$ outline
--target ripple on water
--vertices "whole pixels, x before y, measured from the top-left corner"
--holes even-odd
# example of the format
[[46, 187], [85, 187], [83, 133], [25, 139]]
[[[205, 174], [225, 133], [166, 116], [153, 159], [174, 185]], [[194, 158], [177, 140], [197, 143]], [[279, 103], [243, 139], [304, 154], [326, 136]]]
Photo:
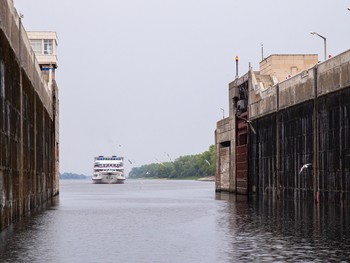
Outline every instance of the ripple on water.
[[221, 196], [215, 195], [214, 183], [190, 181], [150, 181], [146, 180], [142, 182], [129, 180], [123, 185], [93, 185], [89, 182], [62, 182], [60, 199], [58, 205], [15, 224], [0, 235], [0, 262], [59, 262], [148, 262], [220, 262], [305, 262], [350, 261], [350, 221], [343, 216], [350, 213], [334, 207], [330, 209], [324, 206], [316, 207], [312, 204], [303, 204], [285, 201], [277, 205], [270, 201], [259, 201], [237, 198], [232, 195]]

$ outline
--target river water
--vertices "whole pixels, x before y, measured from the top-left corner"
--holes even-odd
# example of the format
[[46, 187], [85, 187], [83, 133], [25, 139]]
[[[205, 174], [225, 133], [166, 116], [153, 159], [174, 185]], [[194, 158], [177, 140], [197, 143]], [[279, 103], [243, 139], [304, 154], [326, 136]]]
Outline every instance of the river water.
[[61, 180], [60, 185], [60, 195], [53, 205], [42, 211], [31, 215], [16, 223], [0, 234], [0, 262], [82, 262], [86, 263], [107, 262], [211, 262], [329, 262], [350, 261], [350, 209], [346, 207], [318, 205], [311, 203], [301, 203], [292, 201], [274, 202], [269, 199], [263, 200], [249, 200], [245, 197], [226, 194], [215, 194], [214, 182], [152, 180], [128, 180], [122, 185], [93, 185], [89, 180]]

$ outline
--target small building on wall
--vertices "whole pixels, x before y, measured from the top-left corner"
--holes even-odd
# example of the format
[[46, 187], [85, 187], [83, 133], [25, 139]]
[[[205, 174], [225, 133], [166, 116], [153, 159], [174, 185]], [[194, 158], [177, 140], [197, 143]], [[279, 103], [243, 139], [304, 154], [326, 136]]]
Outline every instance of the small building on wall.
[[40, 67], [42, 75], [44, 79], [48, 84], [50, 87], [55, 79], [55, 71], [57, 68], [57, 44], [58, 42], [57, 33], [52, 31], [27, 31], [27, 35], [30, 42], [30, 45], [34, 52], [38, 63]]

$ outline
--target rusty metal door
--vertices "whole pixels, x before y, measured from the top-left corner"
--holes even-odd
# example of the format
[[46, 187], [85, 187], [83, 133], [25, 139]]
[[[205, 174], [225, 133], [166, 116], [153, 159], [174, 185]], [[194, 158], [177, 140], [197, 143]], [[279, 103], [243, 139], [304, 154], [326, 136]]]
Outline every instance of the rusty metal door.
[[237, 122], [236, 137], [236, 193], [243, 194], [248, 194], [248, 133], [248, 128], [246, 119], [246, 113], [241, 115], [241, 118], [236, 118]]

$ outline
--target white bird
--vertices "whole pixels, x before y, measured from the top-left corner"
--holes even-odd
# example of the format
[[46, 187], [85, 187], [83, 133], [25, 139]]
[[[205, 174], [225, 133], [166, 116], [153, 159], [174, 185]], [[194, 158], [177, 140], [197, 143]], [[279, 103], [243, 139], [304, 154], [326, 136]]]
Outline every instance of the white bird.
[[207, 160], [204, 161], [209, 165], [210, 165], [210, 162]]
[[303, 170], [304, 169], [305, 169], [312, 165], [311, 163], [307, 163], [309, 164], [304, 164], [301, 168], [299, 172], [300, 175]]
[[170, 156], [167, 152], [164, 152], [168, 157], [172, 163], [172, 160]]
[[237, 115], [236, 115], [238, 118], [243, 120], [247, 123], [248, 123], [249, 128], [251, 129], [254, 134], [256, 134], [256, 130], [254, 128], [252, 124], [252, 121], [245, 118], [241, 117]]

